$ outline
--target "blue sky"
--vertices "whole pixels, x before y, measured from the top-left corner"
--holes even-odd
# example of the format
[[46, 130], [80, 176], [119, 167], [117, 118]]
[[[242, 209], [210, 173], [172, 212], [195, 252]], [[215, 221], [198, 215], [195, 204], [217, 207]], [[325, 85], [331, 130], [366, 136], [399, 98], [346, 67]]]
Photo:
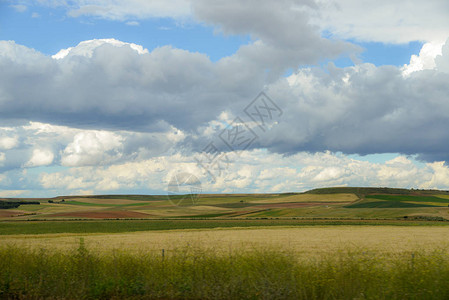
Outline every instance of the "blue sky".
[[[183, 25], [170, 18], [138, 20], [139, 25], [128, 25], [124, 22], [85, 17], [77, 18], [67, 17], [65, 9], [47, 9], [43, 7], [35, 6], [22, 12], [12, 7], [6, 2], [2, 2], [0, 11], [1, 15], [0, 26], [0, 39], [5, 40], [13, 40], [20, 44], [37, 50], [48, 55], [53, 55], [61, 49], [71, 47], [82, 41], [94, 39], [109, 38], [114, 38], [122, 41], [135, 43], [143, 46], [148, 49], [153, 49], [161, 46], [170, 45], [174, 47], [207, 54], [213, 61], [233, 54], [241, 45], [249, 42], [249, 35], [226, 35], [214, 32], [214, 27], [186, 21]], [[33, 14], [39, 14], [33, 18]]]
[[[208, 55], [212, 61], [216, 61], [223, 57], [233, 55], [241, 45], [251, 42], [249, 35], [226, 35], [216, 30], [213, 26], [186, 21], [182, 25], [170, 18], [139, 20], [137, 25], [128, 25], [124, 22], [85, 17], [75, 18], [66, 16], [66, 10], [62, 8], [50, 10], [44, 7], [34, 6], [23, 11], [19, 11], [4, 0], [0, 5], [1, 18], [0, 23], [0, 39], [5, 40], [13, 40], [20, 44], [37, 50], [48, 55], [53, 55], [61, 49], [71, 47], [82, 41], [94, 39], [110, 38], [138, 44], [150, 50], [160, 46], [169, 45], [194, 52], [200, 52]], [[378, 66], [383, 65], [392, 65], [401, 66], [409, 63], [411, 55], [418, 55], [424, 42], [414, 41], [403, 44], [398, 44], [375, 42], [361, 42], [349, 40], [363, 48], [360, 59]], [[344, 57], [336, 60], [336, 65], [342, 67], [349, 66], [353, 64], [349, 57]]]
[[[50, 196], [68, 194], [164, 193], [171, 177], [180, 172], [189, 172], [201, 179], [205, 192], [264, 192], [301, 191], [313, 187], [351, 185], [449, 189], [448, 148], [449, 78], [449, 22], [444, 13], [447, 3], [436, 0], [410, 7], [399, 1], [394, 3], [344, 0], [338, 3], [317, 1], [312, 6], [294, 0], [252, 2], [187, 0], [156, 1], [14, 1], [2, 0], [0, 4], [0, 89], [0, 196]], [[238, 117], [257, 134], [257, 139], [241, 152], [230, 151], [222, 142], [219, 150], [233, 157], [232, 163], [216, 174], [196, 163], [209, 142], [220, 143], [220, 133]], [[283, 112], [278, 118], [270, 117], [264, 130], [246, 115], [244, 109], [263, 90]]]

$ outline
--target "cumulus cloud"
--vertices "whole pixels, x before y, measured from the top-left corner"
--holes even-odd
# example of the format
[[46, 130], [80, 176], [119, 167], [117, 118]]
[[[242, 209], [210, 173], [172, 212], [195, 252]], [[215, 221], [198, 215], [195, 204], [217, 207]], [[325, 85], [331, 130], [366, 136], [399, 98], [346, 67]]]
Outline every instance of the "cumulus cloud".
[[309, 0], [297, 1], [288, 0], [276, 1], [216, 1], [198, 0], [193, 2], [194, 14], [197, 19], [213, 25], [226, 34], [249, 34], [256, 40], [261, 40], [249, 46], [240, 48], [239, 54], [255, 61], [260, 65], [273, 60], [272, 66], [286, 66], [295, 68], [301, 63], [314, 62], [323, 57], [334, 58], [345, 52], [350, 53], [361, 51], [357, 46], [341, 41], [322, 38], [317, 28], [310, 25], [307, 11], [317, 8], [314, 2]]
[[96, 132], [79, 133], [75, 136], [73, 141], [64, 149], [61, 161], [62, 165], [67, 166], [92, 165], [98, 165], [108, 163], [112, 160], [116, 160], [121, 155], [121, 151], [123, 146], [121, 137], [113, 133], [109, 132], [96, 131]]
[[413, 72], [419, 71], [427, 69], [435, 69], [436, 65], [436, 57], [442, 55], [442, 48], [445, 43], [428, 42], [430, 43], [425, 43], [420, 51], [419, 55], [412, 55], [410, 61], [409, 65], [404, 65], [402, 69], [405, 76], [409, 75]]
[[[447, 84], [449, 73], [444, 72], [449, 56], [447, 52], [448, 42], [444, 45], [440, 54], [427, 44], [407, 69], [390, 66], [377, 67], [370, 64], [360, 64], [352, 67], [338, 68], [331, 64], [326, 68], [301, 68], [289, 77], [266, 80], [263, 63], [254, 63], [252, 55], [245, 56], [243, 47], [234, 55], [213, 63], [205, 55], [167, 47], [157, 48], [150, 52], [139, 46], [113, 40], [92, 40], [61, 53], [54, 59], [12, 42], [1, 42], [0, 71], [0, 115], [3, 120], [32, 120], [48, 124], [60, 124], [64, 128], [78, 127], [84, 130], [122, 131], [111, 147], [104, 145], [95, 134], [78, 135], [80, 143], [73, 138], [80, 132], [62, 135], [63, 139], [51, 146], [53, 154], [60, 153], [62, 163], [68, 166], [111, 163], [126, 158], [147, 157], [165, 151], [170, 144], [187, 150], [205, 147], [208, 138], [218, 134], [222, 127], [234, 117], [242, 114], [246, 105], [264, 88], [285, 112], [278, 124], [251, 146], [289, 155], [301, 151], [337, 151], [362, 154], [385, 153], [419, 154], [420, 158], [431, 162], [446, 160], [449, 137], [448, 102], [449, 89]], [[5, 141], [0, 138], [0, 147], [7, 149], [17, 146], [18, 139], [8, 135]], [[138, 133], [154, 136], [150, 151]], [[170, 131], [174, 140], [163, 138], [161, 143], [156, 141]], [[421, 60], [423, 65], [417, 68], [416, 60]], [[117, 141], [123, 138], [127, 140], [121, 144]], [[13, 153], [6, 153], [7, 157], [12, 157]], [[229, 120], [222, 119], [226, 113]], [[430, 60], [435, 56], [433, 65]]]
[[[66, 8], [70, 17], [86, 16], [131, 22], [149, 18], [169, 17], [176, 19], [192, 18], [225, 34], [251, 36], [251, 41], [232, 54], [213, 63], [207, 55], [166, 46], [148, 50], [141, 46], [112, 39], [88, 40], [49, 56], [11, 41], [0, 41], [0, 121], [0, 170], [3, 174], [2, 187], [14, 191], [26, 187], [35, 188], [35, 179], [30, 175], [20, 173], [21, 168], [55, 166], [61, 165], [70, 168], [59, 172], [48, 171], [38, 178], [40, 186], [55, 191], [105, 191], [127, 189], [160, 190], [176, 172], [193, 172], [199, 174], [209, 191], [297, 191], [319, 186], [342, 185], [381, 185], [411, 187], [449, 187], [447, 169], [449, 138], [448, 100], [449, 90], [449, 42], [441, 42], [449, 36], [445, 2], [433, 0], [428, 3], [411, 5], [403, 1], [374, 4], [363, 1], [346, 0], [338, 2], [284, 0], [275, 2], [265, 1], [114, 1], [95, 0], [63, 2], [48, 0], [39, 3]], [[194, 160], [195, 152], [207, 145], [237, 116], [245, 118], [243, 109], [263, 89], [285, 112], [267, 133], [261, 131], [246, 118], [245, 122], [257, 132], [258, 138], [248, 151], [243, 151], [226, 173], [209, 182]], [[409, 64], [401, 67], [360, 64], [350, 67], [303, 67], [327, 59], [358, 53], [358, 48], [337, 38], [400, 43], [416, 40], [426, 41], [419, 55], [412, 56]], [[345, 155], [351, 153], [363, 155], [381, 153], [405, 154], [382, 164], [350, 159]], [[430, 162], [419, 169], [408, 155]], [[292, 76], [284, 77], [286, 70], [293, 70]]]
[[32, 153], [31, 159], [24, 165], [28, 167], [33, 167], [49, 165], [53, 162], [54, 156], [54, 155], [50, 150], [46, 149], [34, 149]]
[[19, 197], [28, 192], [29, 191], [23, 190], [1, 190], [0, 193], [0, 197], [7, 198]]
[[145, 49], [140, 45], [132, 43], [128, 43], [117, 40], [112, 38], [110, 39], [98, 39], [83, 41], [79, 43], [76, 47], [70, 47], [66, 49], [62, 49], [51, 57], [55, 59], [60, 59], [64, 58], [68, 56], [82, 56], [86, 57], [91, 58], [96, 48], [106, 44], [108, 45], [112, 45], [116, 47], [128, 47], [135, 51], [139, 54], [145, 54], [149, 53], [147, 49]]
[[206, 55], [187, 51], [166, 46], [154, 49], [149, 53], [140, 46], [110, 39], [86, 41], [73, 48], [64, 49], [54, 55], [54, 59], [12, 42], [0, 42], [0, 66], [2, 70], [0, 74], [0, 116], [4, 119], [23, 119], [65, 125], [83, 127], [101, 127], [105, 129], [159, 130], [172, 126], [186, 130], [194, 130], [198, 125], [212, 120], [226, 109], [241, 108], [267, 84], [278, 77], [267, 78], [267, 68], [274, 70], [275, 75], [288, 67], [294, 67], [299, 61], [310, 62], [320, 56], [308, 57], [300, 52], [295, 54], [295, 49], [280, 50], [272, 45], [266, 45], [261, 41], [243, 47], [234, 55], [213, 63]]
[[284, 156], [259, 150], [243, 151], [239, 160], [232, 164], [213, 181], [207, 174], [192, 161], [192, 157], [177, 154], [169, 156], [163, 156], [138, 162], [130, 162], [109, 166], [72, 168], [66, 171], [41, 174], [39, 179], [42, 187], [49, 189], [73, 190], [86, 189], [99, 193], [106, 191], [131, 190], [141, 190], [148, 189], [159, 192], [165, 192], [171, 178], [181, 172], [188, 172], [196, 176], [201, 182], [202, 190], [206, 192], [221, 192], [226, 193], [238, 191], [245, 192], [256, 192], [260, 191], [271, 192], [302, 191], [317, 187], [336, 186], [392, 186], [408, 188], [414, 187], [447, 189], [449, 185], [449, 168], [442, 163], [430, 163], [421, 168], [412, 159], [402, 156], [398, 156], [391, 160], [383, 163], [373, 163], [348, 157], [342, 154], [337, 154], [329, 152], [318, 152], [313, 154], [304, 152], [298, 153], [292, 156]]
[[0, 136], [0, 150], [8, 150], [12, 149], [18, 145], [18, 137], [16, 136]]
[[31, 167], [54, 166], [59, 165], [73, 167], [91, 165], [101, 165], [114, 164], [134, 160], [139, 161], [169, 153], [174, 152], [180, 144], [186, 140], [186, 133], [174, 127], [170, 127], [161, 131], [145, 132], [96, 130], [92, 129], [82, 129], [37, 122], [30, 122], [24, 125], [5, 127], [0, 128], [0, 174], [14, 170], [26, 169]]
[[448, 3], [444, 0], [432, 0], [417, 2], [411, 2], [407, 0], [390, 1], [384, 0], [374, 2], [366, 0], [317, 0], [247, 1], [235, 1], [175, 0], [166, 1], [124, 0], [109, 1], [103, 0], [82, 0], [68, 1], [47, 0], [37, 2], [41, 5], [66, 9], [68, 15], [72, 17], [89, 16], [112, 20], [118, 20], [126, 22], [152, 18], [170, 18], [180, 21], [190, 20], [214, 25], [228, 33], [251, 34], [256, 32], [276, 40], [286, 39], [294, 43], [297, 36], [302, 34], [307, 35], [309, 31], [303, 32], [305, 22], [319, 28], [320, 32], [328, 33], [339, 38], [392, 43], [406, 43], [412, 41], [444, 41], [449, 35], [449, 21], [447, 17]]
[[428, 167], [433, 171], [428, 181], [424, 182], [421, 186], [425, 188], [437, 189], [442, 186], [446, 186], [449, 181], [449, 168], [443, 163], [445, 162], [433, 162], [435, 163], [430, 163], [429, 162]]
[[302, 69], [288, 78], [270, 86], [269, 94], [283, 106], [287, 107], [279, 125], [273, 128], [260, 142], [260, 146], [282, 153], [294, 153], [300, 151], [320, 151], [327, 150], [361, 154], [388, 153], [419, 154], [419, 158], [428, 161], [449, 161], [447, 151], [449, 144], [449, 122], [448, 115], [449, 73], [441, 72], [435, 69], [412, 72], [405, 78], [400, 68], [390, 66], [376, 67], [370, 64], [363, 64], [346, 68], [337, 68], [331, 64], [327, 73], [318, 68]]

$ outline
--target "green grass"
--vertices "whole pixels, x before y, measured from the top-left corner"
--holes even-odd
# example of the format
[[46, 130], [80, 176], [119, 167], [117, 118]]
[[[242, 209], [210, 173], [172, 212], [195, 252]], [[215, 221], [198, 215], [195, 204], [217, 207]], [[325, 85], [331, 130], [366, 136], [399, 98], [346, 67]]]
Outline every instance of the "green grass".
[[261, 205], [256, 203], [238, 202], [232, 202], [230, 203], [223, 203], [211, 205], [208, 206], [212, 206], [224, 208], [243, 208], [255, 206]]
[[411, 195], [366, 195], [365, 198], [367, 199], [371, 199], [391, 201], [400, 201], [421, 202], [428, 202], [441, 203], [445, 203], [449, 204], [449, 199], [446, 199], [438, 197], [433, 196]]
[[209, 218], [224, 217], [229, 215], [233, 215], [235, 213], [233, 212], [226, 212], [222, 213], [213, 213], [200, 215], [184, 216], [177, 216], [172, 218], [181, 218], [185, 217], [194, 218]]
[[0, 235], [31, 234], [74, 233], [115, 233], [160, 230], [189, 229], [202, 229], [240, 227], [283, 226], [303, 226], [326, 225], [387, 225], [410, 226], [427, 226], [431, 225], [444, 226], [449, 225], [449, 222], [416, 221], [402, 220], [357, 220], [335, 219], [274, 219], [263, 218], [259, 219], [205, 219], [201, 220], [193, 219], [149, 220], [123, 220], [71, 221], [67, 220], [63, 221], [26, 221], [0, 222]]
[[437, 190], [426, 190], [406, 189], [398, 188], [376, 187], [331, 187], [327, 188], [323, 188], [313, 189], [304, 193], [315, 194], [324, 194], [347, 193], [352, 193], [360, 196], [374, 194], [378, 194], [407, 195], [414, 195], [418, 194], [423, 195], [430, 195], [430, 196], [435, 194], [448, 195], [449, 191]]
[[73, 200], [69, 200], [59, 204], [57, 205], [68, 205], [85, 206], [96, 206], [105, 207], [118, 206], [113, 204], [93, 203], [90, 203], [77, 201]]
[[91, 206], [110, 207], [119, 207], [138, 206], [144, 206], [150, 204], [150, 203], [145, 202], [139, 203], [119, 204], [114, 204], [96, 203], [84, 202], [73, 200], [68, 200], [70, 201], [66, 201], [59, 204], [57, 205], [65, 205], [65, 204], [81, 206]]
[[85, 248], [82, 239], [77, 250], [70, 252], [35, 250], [12, 247], [0, 247], [0, 298], [9, 299], [181, 299], [449, 299], [449, 254], [443, 251], [407, 253], [382, 257], [364, 252], [342, 252], [313, 259], [280, 249], [264, 249], [238, 250], [225, 253], [191, 248], [182, 248], [162, 254], [149, 253], [131, 254], [121, 250], [106, 254], [94, 253]]
[[345, 206], [343, 207], [348, 208], [408, 208], [427, 207], [437, 207], [439, 206], [417, 203], [410, 203], [398, 201], [372, 201], [368, 202], [360, 202]]
[[50, 198], [53, 199], [57, 199], [59, 202], [59, 199], [66, 199], [64, 200], [75, 198], [79, 198], [100, 199], [123, 199], [128, 200], [149, 201], [154, 201], [167, 200], [167, 195], [92, 195], [88, 195], [84, 196], [80, 195], [81, 196], [61, 196], [54, 198]]

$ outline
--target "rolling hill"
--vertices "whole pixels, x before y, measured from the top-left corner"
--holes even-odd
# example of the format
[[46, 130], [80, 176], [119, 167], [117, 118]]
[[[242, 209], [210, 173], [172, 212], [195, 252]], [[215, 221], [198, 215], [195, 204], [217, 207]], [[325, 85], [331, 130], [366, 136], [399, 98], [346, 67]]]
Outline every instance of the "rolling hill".
[[254, 219], [267, 218], [284, 218], [361, 219], [414, 219], [449, 220], [449, 191], [362, 187], [333, 187], [316, 189], [301, 193], [255, 194], [210, 194], [188, 195], [107, 195], [75, 196], [60, 196], [52, 198], [26, 199], [2, 199], [3, 202], [32, 202], [29, 204], [0, 210], [0, 219], [5, 220], [81, 219], [139, 219], [184, 218], [225, 218], [229, 219], [242, 218]]

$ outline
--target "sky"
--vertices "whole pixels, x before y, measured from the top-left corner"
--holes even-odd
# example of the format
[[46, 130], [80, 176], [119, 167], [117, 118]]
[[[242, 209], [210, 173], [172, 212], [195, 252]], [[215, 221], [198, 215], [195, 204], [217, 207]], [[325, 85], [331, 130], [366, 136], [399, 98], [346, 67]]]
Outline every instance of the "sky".
[[300, 192], [314, 188], [334, 186], [368, 186], [449, 189], [449, 6], [449, 2], [442, 0], [417, 1], [317, 0], [243, 1], [225, 0], [111, 0], [57, 0], [19, 1], [0, 0], [0, 197], [45, 197], [81, 194], [165, 194], [174, 178], [196, 178], [205, 193], [263, 193]]

